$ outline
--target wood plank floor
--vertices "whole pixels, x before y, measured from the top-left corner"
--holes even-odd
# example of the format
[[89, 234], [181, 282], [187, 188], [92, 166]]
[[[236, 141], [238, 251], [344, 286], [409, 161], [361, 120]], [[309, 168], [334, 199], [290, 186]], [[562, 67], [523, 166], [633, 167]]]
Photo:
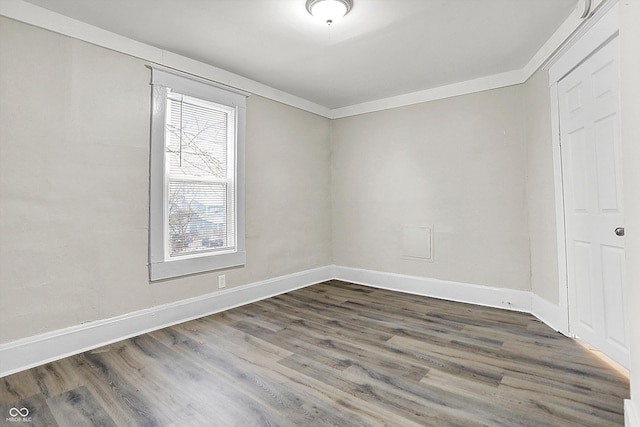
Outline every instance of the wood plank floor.
[[331, 281], [124, 341], [3, 378], [0, 393], [0, 424], [19, 425], [6, 419], [11, 408], [29, 408], [32, 426], [422, 426], [623, 426], [623, 400], [629, 396], [628, 380], [575, 342], [555, 332], [530, 315], [391, 292], [335, 281]]

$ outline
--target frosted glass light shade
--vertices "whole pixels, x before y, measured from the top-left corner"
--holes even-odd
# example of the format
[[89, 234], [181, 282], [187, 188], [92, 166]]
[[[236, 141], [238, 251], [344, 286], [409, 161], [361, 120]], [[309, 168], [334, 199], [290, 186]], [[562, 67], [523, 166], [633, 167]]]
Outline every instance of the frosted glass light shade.
[[338, 20], [347, 14], [351, 8], [353, 4], [352, 0], [307, 0], [306, 7], [310, 14], [315, 17], [330, 25]]

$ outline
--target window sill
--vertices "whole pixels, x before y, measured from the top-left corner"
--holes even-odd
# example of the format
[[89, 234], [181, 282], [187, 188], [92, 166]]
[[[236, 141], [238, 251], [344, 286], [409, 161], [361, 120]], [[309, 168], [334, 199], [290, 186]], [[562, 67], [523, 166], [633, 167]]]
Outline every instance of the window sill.
[[159, 262], [152, 262], [150, 266], [150, 280], [155, 281], [174, 278], [182, 276], [207, 272], [241, 266], [244, 266], [246, 262], [246, 251], [238, 251], [236, 252], [193, 258]]

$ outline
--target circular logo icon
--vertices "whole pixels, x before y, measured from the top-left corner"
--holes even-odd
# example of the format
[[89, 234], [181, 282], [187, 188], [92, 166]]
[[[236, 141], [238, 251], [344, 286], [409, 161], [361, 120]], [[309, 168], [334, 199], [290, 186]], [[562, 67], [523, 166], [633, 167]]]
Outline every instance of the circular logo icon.
[[24, 407], [19, 409], [14, 407], [9, 410], [9, 414], [11, 417], [15, 417], [19, 416], [26, 417], [29, 413], [29, 409]]

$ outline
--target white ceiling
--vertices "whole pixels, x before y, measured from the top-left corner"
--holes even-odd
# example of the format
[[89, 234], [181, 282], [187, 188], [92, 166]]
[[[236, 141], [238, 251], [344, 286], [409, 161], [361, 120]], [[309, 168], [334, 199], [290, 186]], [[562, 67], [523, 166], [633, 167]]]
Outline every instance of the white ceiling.
[[311, 17], [305, 9], [305, 0], [26, 0], [33, 4], [138, 41], [218, 67], [332, 109], [424, 90], [523, 68], [575, 8], [578, 0], [354, 0], [354, 7], [345, 18], [329, 27]]

